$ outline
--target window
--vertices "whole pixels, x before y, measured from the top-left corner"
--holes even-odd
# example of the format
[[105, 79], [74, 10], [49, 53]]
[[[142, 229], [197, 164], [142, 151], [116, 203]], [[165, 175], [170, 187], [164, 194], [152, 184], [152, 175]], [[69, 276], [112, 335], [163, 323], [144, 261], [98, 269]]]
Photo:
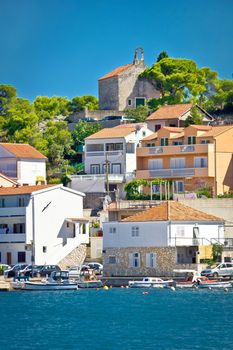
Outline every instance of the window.
[[108, 261], [109, 264], [116, 264], [116, 256], [109, 256]]
[[210, 142], [210, 140], [201, 140], [201, 144], [209, 144]]
[[96, 152], [103, 151], [104, 151], [104, 144], [87, 144], [86, 147], [86, 151], [89, 152], [93, 152], [98, 151]]
[[0, 207], [3, 208], [5, 207], [5, 200], [3, 197], [0, 201]]
[[152, 192], [155, 193], [160, 193], [160, 185], [158, 184], [152, 184]]
[[18, 263], [24, 263], [26, 260], [26, 253], [24, 252], [18, 252]]
[[66, 226], [68, 229], [69, 227], [69, 223], [67, 221]]
[[184, 237], [185, 235], [185, 230], [184, 226], [177, 226], [176, 229], [176, 236], [179, 237]]
[[123, 143], [107, 143], [106, 146], [106, 151], [112, 151], [123, 150]]
[[143, 105], [144, 107], [145, 103], [145, 98], [143, 97], [138, 98], [134, 99], [136, 100], [136, 107], [139, 106]]
[[146, 267], [150, 268], [154, 268], [156, 265], [156, 254], [154, 253], [146, 253]]
[[147, 142], [146, 147], [155, 147], [155, 143], [148, 143]]
[[116, 227], [109, 227], [109, 233], [114, 234], [116, 233]]
[[134, 225], [131, 229], [131, 236], [134, 237], [138, 237], [139, 235], [139, 227], [135, 226]]
[[196, 136], [189, 136], [188, 139], [188, 144], [196, 144]]
[[129, 254], [129, 263], [130, 267], [132, 267], [136, 268], [140, 267], [140, 253], [133, 253]]
[[127, 143], [126, 146], [126, 153], [135, 153], [135, 144], [133, 143]]
[[128, 99], [128, 106], [131, 106], [132, 104], [132, 100], [130, 99]]
[[144, 130], [142, 133], [143, 138], [144, 137], [146, 136], [146, 132]]
[[24, 207], [25, 205], [25, 198], [21, 197], [19, 198], [18, 199], [18, 206], [20, 207]]
[[21, 233], [25, 233], [25, 224], [23, 223], [15, 223], [17, 224], [13, 224], [13, 233], [16, 234]]
[[163, 159], [149, 159], [148, 162], [148, 169], [150, 170], [163, 169]]
[[180, 192], [183, 193], [184, 191], [184, 182], [182, 181], [177, 181], [176, 180], [175, 185], [176, 192]]
[[112, 174], [121, 174], [121, 164], [120, 163], [116, 163], [114, 164], [113, 162], [111, 169], [112, 167]]
[[193, 238], [198, 238], [199, 236], [199, 227], [193, 227]]
[[173, 145], [178, 146], [176, 145], [181, 145], [184, 144], [180, 141], [175, 141], [174, 140]]
[[[103, 164], [102, 169], [102, 173], [105, 174], [106, 172], [106, 164]], [[110, 168], [110, 164], [108, 161], [108, 173], [110, 173], [111, 167]]]
[[206, 168], [208, 164], [208, 162], [207, 157], [195, 157], [194, 163], [194, 167], [197, 168]]
[[185, 158], [171, 158], [170, 165], [171, 168], [174, 169], [180, 169], [185, 168]]
[[45, 253], [47, 252], [47, 246], [43, 246], [42, 249], [44, 254]]
[[168, 146], [168, 138], [161, 138], [160, 141], [160, 145], [163, 146]]
[[90, 170], [91, 174], [100, 174], [100, 165], [96, 164], [92, 164], [90, 167]]
[[161, 130], [161, 125], [160, 124], [156, 124], [155, 127], [155, 132], [157, 132], [160, 128]]

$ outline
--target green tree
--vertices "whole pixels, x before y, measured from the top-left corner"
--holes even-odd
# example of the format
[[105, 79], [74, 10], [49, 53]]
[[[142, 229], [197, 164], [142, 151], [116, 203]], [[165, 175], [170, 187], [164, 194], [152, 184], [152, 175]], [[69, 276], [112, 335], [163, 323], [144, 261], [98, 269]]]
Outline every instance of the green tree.
[[169, 96], [175, 99], [181, 103], [187, 101], [192, 97], [196, 99], [204, 94], [210, 94], [215, 86], [217, 79], [217, 73], [207, 68], [203, 68], [199, 69], [194, 61], [185, 59], [164, 58], [152, 65], [152, 67], [145, 70], [140, 76], [141, 78], [148, 79], [160, 92], [162, 98]]
[[77, 151], [79, 146], [79, 145], [83, 145], [84, 143], [85, 138], [97, 132], [101, 129], [101, 127], [99, 123], [89, 123], [85, 121], [81, 120], [79, 120], [74, 129], [72, 133], [73, 143], [74, 141], [73, 147], [75, 151]]
[[13, 100], [15, 99], [16, 95], [16, 88], [12, 86], [8, 85], [0, 85], [0, 114], [1, 116], [5, 116], [7, 113], [10, 107]]
[[77, 96], [72, 99], [69, 105], [70, 111], [73, 112], [77, 112], [82, 111], [86, 106], [90, 111], [94, 110], [97, 110], [99, 107], [98, 99], [94, 96], [89, 96]]
[[164, 58], [168, 58], [169, 57], [167, 52], [166, 51], [162, 51], [162, 53], [161, 51], [157, 58], [157, 62], [158, 62]]
[[67, 98], [55, 96], [51, 97], [43, 96], [37, 96], [33, 103], [34, 105], [35, 111], [40, 121], [51, 119], [56, 116], [60, 116], [61, 115], [65, 116], [69, 114], [69, 106], [70, 102]]
[[212, 95], [205, 99], [204, 98], [203, 104], [204, 108], [205, 108], [209, 111], [213, 112], [218, 111], [233, 111], [233, 80], [229, 80], [225, 79], [226, 80], [218, 80], [216, 85], [215, 90]]
[[185, 121], [185, 125], [186, 127], [190, 125], [202, 125], [203, 123], [203, 113], [202, 115], [196, 106], [193, 106], [191, 110], [190, 117], [189, 115]]
[[141, 105], [135, 108], [127, 108], [124, 110], [124, 114], [128, 117], [133, 119], [135, 123], [136, 122], [141, 122], [145, 121], [145, 120], [149, 113], [149, 109], [147, 105], [143, 106], [144, 105]]

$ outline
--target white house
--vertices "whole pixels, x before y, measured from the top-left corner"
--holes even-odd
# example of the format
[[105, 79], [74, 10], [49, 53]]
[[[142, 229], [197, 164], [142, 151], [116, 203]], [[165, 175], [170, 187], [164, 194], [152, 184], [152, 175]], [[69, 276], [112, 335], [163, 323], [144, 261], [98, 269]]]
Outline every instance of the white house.
[[104, 242], [103, 240], [104, 271], [105, 275], [127, 275], [131, 276], [144, 275], [170, 275], [175, 268], [191, 268], [196, 269], [201, 268], [200, 264], [204, 259], [211, 258], [212, 252], [212, 245], [215, 243], [224, 244], [224, 220], [220, 218], [197, 210], [174, 201], [165, 201], [151, 208], [128, 217], [120, 221], [114, 221], [103, 223]]
[[0, 172], [17, 182], [21, 185], [34, 185], [39, 182], [46, 183], [46, 162], [47, 158], [33, 147], [28, 144], [4, 143], [0, 143]]
[[89, 242], [89, 237], [88, 220], [83, 218], [83, 198], [84, 194], [69, 189], [60, 185], [40, 185], [36, 186], [29, 186], [0, 188], [0, 263], [14, 264], [23, 262], [30, 263], [33, 261], [37, 264], [56, 264], [60, 262], [81, 245]]
[[85, 173], [88, 175], [72, 176], [72, 188], [86, 192], [105, 192], [106, 176], [106, 162], [108, 166], [108, 179], [111, 191], [117, 188], [122, 189], [121, 184], [134, 177], [134, 173], [136, 170], [136, 150], [140, 142], [143, 138], [152, 134], [152, 131], [148, 129], [146, 123], [138, 123], [136, 124], [126, 124], [117, 126], [113, 128], [105, 128], [85, 139]]

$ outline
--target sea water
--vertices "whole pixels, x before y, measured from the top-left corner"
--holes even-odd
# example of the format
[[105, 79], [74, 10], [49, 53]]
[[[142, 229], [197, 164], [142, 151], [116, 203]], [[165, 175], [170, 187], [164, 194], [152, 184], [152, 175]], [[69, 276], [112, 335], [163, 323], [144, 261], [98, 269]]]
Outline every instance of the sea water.
[[229, 350], [233, 349], [233, 292], [206, 290], [149, 290], [147, 295], [142, 289], [111, 289], [107, 290], [93, 290], [34, 292], [0, 292], [0, 350], [9, 350], [13, 349], [28, 350], [38, 349], [43, 350], [64, 350], [68, 349], [89, 350], [111, 350], [120, 349], [124, 350], [139, 349], [177, 349], [181, 350], [196, 349], [208, 350], [213, 349]]

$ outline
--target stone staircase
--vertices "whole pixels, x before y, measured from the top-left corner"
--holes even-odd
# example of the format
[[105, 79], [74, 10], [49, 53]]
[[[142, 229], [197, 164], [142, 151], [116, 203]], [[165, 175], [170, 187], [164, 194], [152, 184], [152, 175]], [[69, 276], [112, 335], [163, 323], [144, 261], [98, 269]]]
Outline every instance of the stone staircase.
[[82, 244], [81, 244], [73, 250], [65, 257], [58, 263], [61, 269], [66, 269], [72, 266], [81, 266], [83, 263], [86, 257], [86, 253], [87, 249], [86, 245]]

